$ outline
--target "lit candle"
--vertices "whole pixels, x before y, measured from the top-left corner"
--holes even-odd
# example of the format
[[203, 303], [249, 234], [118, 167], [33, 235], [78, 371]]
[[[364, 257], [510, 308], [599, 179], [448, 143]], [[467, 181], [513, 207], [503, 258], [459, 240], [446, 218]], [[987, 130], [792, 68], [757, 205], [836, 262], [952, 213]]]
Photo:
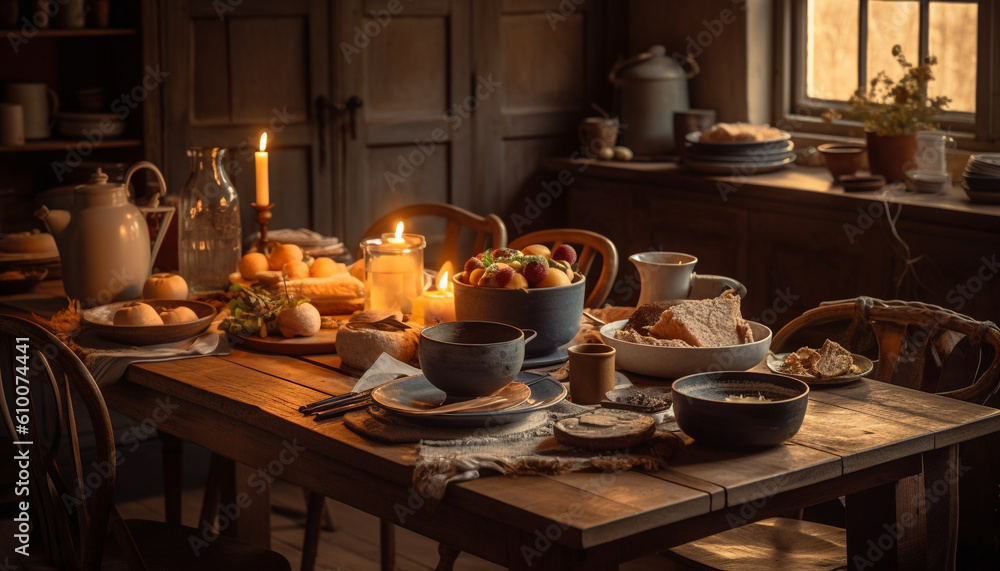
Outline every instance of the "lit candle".
[[428, 325], [456, 320], [453, 288], [449, 279], [450, 273], [448, 268], [452, 267], [447, 261], [438, 274], [437, 289], [428, 291], [413, 301], [413, 315], [414, 321]]
[[365, 309], [400, 311], [404, 313], [411, 313], [413, 300], [420, 296], [423, 286], [423, 250], [425, 246], [424, 237], [416, 234], [403, 234], [403, 225], [398, 223], [395, 234], [385, 234], [380, 238], [368, 239], [362, 242], [365, 259]]
[[267, 133], [263, 132], [260, 137], [259, 150], [255, 153], [256, 191], [256, 203], [261, 206], [270, 204], [269, 198], [268, 171], [268, 154], [265, 150], [267, 141]]

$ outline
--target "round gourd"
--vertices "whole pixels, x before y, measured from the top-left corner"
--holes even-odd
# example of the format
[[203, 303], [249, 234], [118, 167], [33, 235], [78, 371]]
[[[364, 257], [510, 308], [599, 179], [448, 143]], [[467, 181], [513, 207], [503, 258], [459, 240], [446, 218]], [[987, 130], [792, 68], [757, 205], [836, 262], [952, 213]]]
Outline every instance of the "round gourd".
[[183, 306], [179, 306], [172, 309], [160, 312], [159, 315], [165, 325], [184, 323], [194, 321], [198, 318], [197, 314], [190, 308]]
[[184, 300], [188, 298], [189, 289], [185, 279], [180, 275], [168, 273], [157, 273], [151, 275], [144, 284], [143, 291], [143, 299], [177, 299]]
[[147, 304], [140, 302], [133, 302], [119, 308], [115, 313], [113, 317], [113, 325], [136, 326], [162, 325], [163, 321], [154, 308]]

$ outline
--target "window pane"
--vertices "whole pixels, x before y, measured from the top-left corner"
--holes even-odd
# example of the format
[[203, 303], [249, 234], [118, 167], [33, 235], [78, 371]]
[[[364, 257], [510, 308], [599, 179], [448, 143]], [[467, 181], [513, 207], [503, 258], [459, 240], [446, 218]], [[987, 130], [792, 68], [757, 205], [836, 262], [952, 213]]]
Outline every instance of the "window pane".
[[869, 12], [867, 52], [867, 77], [869, 81], [881, 71], [885, 71], [891, 80], [896, 81], [902, 77], [903, 71], [892, 54], [893, 45], [900, 45], [908, 61], [915, 64], [919, 61], [919, 3], [910, 1], [898, 1], [870, 0], [869, 5]]
[[807, 5], [807, 29], [808, 43], [806, 51], [806, 98], [846, 101], [857, 89], [858, 65], [858, 25], [859, 0], [810, 0]]
[[935, 68], [935, 80], [930, 82], [928, 91], [931, 96], [946, 95], [952, 99], [947, 111], [975, 112], [975, 102], [977, 73], [977, 5], [972, 3], [957, 3], [931, 2], [929, 14], [929, 54], [938, 57], [938, 64]]

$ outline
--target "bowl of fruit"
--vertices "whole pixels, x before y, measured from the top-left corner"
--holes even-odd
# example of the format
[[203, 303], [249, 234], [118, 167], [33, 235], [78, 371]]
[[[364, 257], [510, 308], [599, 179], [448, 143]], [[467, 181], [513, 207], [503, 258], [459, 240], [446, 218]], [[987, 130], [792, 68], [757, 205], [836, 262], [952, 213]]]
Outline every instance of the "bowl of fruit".
[[570, 245], [561, 245], [552, 250], [543, 245], [535, 244], [522, 249], [500, 248], [478, 254], [467, 261], [463, 272], [457, 273], [453, 280], [456, 316], [457, 320], [490, 321], [536, 331], [538, 336], [525, 347], [525, 357], [536, 357], [550, 354], [573, 339], [579, 330], [583, 309], [586, 277], [576, 272], [576, 252]]

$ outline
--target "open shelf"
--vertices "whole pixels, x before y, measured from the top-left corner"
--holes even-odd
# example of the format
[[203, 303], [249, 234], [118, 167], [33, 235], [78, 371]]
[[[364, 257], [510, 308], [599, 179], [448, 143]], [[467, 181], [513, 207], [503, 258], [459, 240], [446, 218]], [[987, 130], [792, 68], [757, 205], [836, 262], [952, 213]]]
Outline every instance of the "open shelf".
[[5, 36], [9, 34], [16, 36], [22, 36], [27, 39], [38, 38], [81, 37], [114, 36], [133, 35], [138, 34], [138, 30], [133, 28], [78, 28], [76, 29], [41, 29], [34, 32], [25, 33], [21, 30], [17, 29], [12, 30], [8, 29], [0, 30]]
[[[67, 146], [72, 147], [79, 143], [81, 140], [57, 139], [45, 139], [47, 140], [29, 141], [24, 145], [14, 146], [0, 146], [0, 152], [22, 152], [45, 151], [60, 151], [65, 150]], [[143, 143], [138, 139], [113, 139], [102, 141], [95, 146], [102, 149], [113, 148], [139, 147]]]

